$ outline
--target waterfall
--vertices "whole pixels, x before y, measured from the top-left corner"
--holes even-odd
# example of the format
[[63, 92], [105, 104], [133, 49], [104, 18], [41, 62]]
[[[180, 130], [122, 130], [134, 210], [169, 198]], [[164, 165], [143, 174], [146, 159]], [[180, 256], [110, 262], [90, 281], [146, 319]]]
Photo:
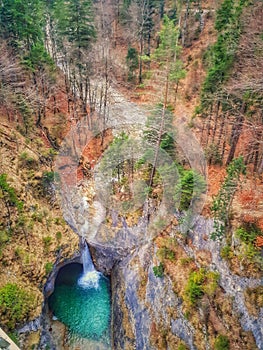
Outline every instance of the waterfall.
[[79, 279], [77, 284], [83, 288], [93, 288], [98, 289], [99, 286], [100, 272], [96, 271], [96, 270], [92, 261], [92, 260], [87, 243], [84, 240], [84, 243], [82, 253], [83, 273], [83, 274]]
[[84, 274], [88, 273], [89, 272], [95, 271], [95, 268], [91, 257], [87, 243], [85, 241], [84, 246], [82, 253], [82, 257], [83, 269]]

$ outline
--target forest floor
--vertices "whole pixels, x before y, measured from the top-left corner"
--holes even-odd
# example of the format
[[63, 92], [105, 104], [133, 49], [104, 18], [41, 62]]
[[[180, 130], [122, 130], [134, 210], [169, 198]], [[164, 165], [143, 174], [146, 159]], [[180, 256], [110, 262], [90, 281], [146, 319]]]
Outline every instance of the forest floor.
[[[214, 28], [214, 21], [212, 17], [208, 17], [205, 22], [204, 28], [199, 38], [193, 41], [192, 45], [183, 49], [181, 54], [186, 72], [186, 77], [180, 81], [177, 93], [175, 92], [176, 87], [171, 86], [169, 96], [169, 102], [174, 109], [174, 126], [183, 119], [189, 126], [197, 139], [201, 139], [202, 119], [193, 117], [196, 108], [199, 104], [200, 91], [206, 72], [203, 63], [203, 55], [207, 48], [215, 42], [216, 38], [216, 32]], [[263, 179], [262, 174], [260, 175], [253, 173], [251, 165], [247, 167], [247, 175], [241, 179], [240, 184], [233, 203], [232, 213], [234, 226], [238, 226], [243, 222], [255, 223], [263, 230]], [[144, 79], [143, 84], [136, 84], [136, 82], [126, 83], [119, 83], [115, 86], [127, 100], [145, 108], [161, 102], [163, 98], [163, 85], [162, 73], [156, 64], [151, 64], [151, 68], [149, 77]], [[208, 184], [207, 201], [204, 209], [203, 214], [211, 216], [210, 208], [213, 198], [218, 192], [226, 174], [226, 165], [207, 165], [208, 173]], [[119, 66], [124, 65], [124, 58], [127, 51], [127, 47], [124, 43], [120, 43], [115, 49], [119, 54], [117, 59]], [[240, 141], [237, 148], [237, 154], [242, 146], [250, 144], [252, 135], [245, 130], [240, 136]], [[208, 1], [206, 5], [209, 9], [213, 8], [213, 2]], [[251, 30], [254, 32], [258, 26], [258, 22], [257, 25], [253, 25]], [[243, 36], [242, 38], [241, 47], [247, 39]], [[123, 99], [122, 103], [126, 104]], [[241, 57], [239, 60], [242, 63]]]

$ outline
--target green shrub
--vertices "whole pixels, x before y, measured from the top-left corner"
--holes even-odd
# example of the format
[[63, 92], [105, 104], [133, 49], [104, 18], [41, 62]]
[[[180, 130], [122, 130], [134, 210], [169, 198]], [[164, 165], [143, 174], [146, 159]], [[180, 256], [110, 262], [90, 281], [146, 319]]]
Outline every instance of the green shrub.
[[175, 258], [175, 254], [174, 251], [166, 247], [161, 247], [157, 252], [157, 256], [158, 256], [160, 260], [167, 259], [171, 260], [172, 262]]
[[14, 252], [16, 257], [21, 259], [25, 256], [25, 252], [24, 249], [20, 246], [19, 246], [15, 248]]
[[202, 284], [204, 281], [205, 277], [202, 268], [200, 271], [191, 273], [187, 284], [185, 290], [184, 296], [185, 300], [189, 302], [190, 304], [194, 305], [197, 301], [204, 293], [202, 288]]
[[244, 257], [251, 261], [255, 262], [258, 260], [259, 263], [262, 264], [262, 258], [260, 255], [260, 250], [257, 249], [254, 244], [257, 236], [263, 236], [263, 233], [260, 228], [259, 228], [253, 223], [246, 223], [241, 227], [236, 230], [236, 234], [242, 242], [242, 252], [241, 257]]
[[43, 213], [37, 212], [37, 211], [32, 214], [32, 219], [35, 221], [42, 223], [43, 221], [43, 217], [44, 217]]
[[22, 117], [23, 121], [23, 123], [18, 125], [17, 128], [22, 135], [27, 136], [29, 131], [31, 130], [34, 124], [32, 105], [25, 98], [24, 94], [18, 92], [16, 95], [15, 101], [15, 105]]
[[218, 335], [218, 336], [215, 341], [215, 350], [228, 350], [230, 349], [230, 345], [229, 341], [227, 337], [223, 335]]
[[259, 252], [252, 243], [249, 243], [244, 246], [243, 255], [250, 260], [254, 260], [255, 257], [259, 255]]
[[233, 16], [233, 1], [231, 0], [225, 0], [217, 11], [216, 17], [215, 28], [216, 29], [219, 31], [220, 31], [226, 28], [227, 24], [229, 24]]
[[219, 273], [212, 271], [207, 271], [202, 267], [199, 271], [195, 271], [190, 274], [184, 293], [184, 300], [191, 305], [195, 305], [200, 298], [205, 294], [209, 295], [209, 296], [213, 295], [218, 285], [218, 281], [220, 276]]
[[48, 236], [44, 236], [46, 237], [43, 237], [42, 242], [43, 240], [44, 248], [47, 252], [48, 251], [50, 246], [52, 242], [52, 237]]
[[155, 276], [160, 278], [164, 276], [164, 267], [162, 263], [161, 262], [158, 266], [154, 266], [153, 269], [154, 274]]
[[22, 166], [30, 168], [34, 168], [37, 164], [37, 163], [36, 159], [28, 155], [29, 154], [25, 151], [26, 152], [22, 152], [19, 157], [20, 162]]
[[142, 168], [142, 166], [146, 163], [146, 159], [142, 157], [143, 158], [140, 158], [135, 162], [134, 167], [135, 170], [140, 170], [138, 169]]
[[181, 258], [180, 260], [180, 264], [183, 266], [185, 266], [192, 262], [194, 259], [190, 257], [186, 257], [188, 258]]
[[19, 342], [19, 337], [17, 332], [15, 331], [13, 332], [9, 332], [8, 335], [11, 340], [18, 346], [20, 345]]
[[0, 230], [0, 244], [3, 244], [8, 242], [10, 237], [10, 235], [8, 231], [6, 230]]
[[184, 314], [183, 315], [185, 319], [189, 321], [190, 319], [191, 314], [189, 310], [186, 310]]
[[0, 313], [2, 319], [9, 329], [14, 329], [17, 324], [21, 322], [26, 320], [28, 316], [30, 311], [34, 308], [34, 301], [32, 296], [28, 292], [21, 288], [15, 283], [8, 283], [1, 288], [0, 289]]
[[224, 259], [230, 259], [233, 255], [233, 253], [230, 245], [227, 245], [223, 247], [222, 248], [220, 252], [220, 256]]
[[27, 217], [23, 214], [20, 214], [17, 220], [16, 226], [19, 227], [25, 227], [27, 221]]
[[48, 261], [45, 265], [45, 269], [46, 275], [49, 275], [53, 268], [53, 263], [49, 262]]
[[61, 231], [57, 231], [56, 233], [56, 237], [57, 241], [60, 241], [62, 239], [62, 235]]
[[209, 271], [206, 273], [205, 283], [202, 287], [204, 293], [210, 296], [214, 295], [215, 292], [218, 286], [218, 283], [220, 276], [219, 272]]
[[41, 151], [42, 158], [43, 156], [46, 160], [53, 161], [55, 157], [58, 153], [55, 149], [51, 148], [50, 148], [47, 150], [46, 148], [42, 150]]
[[238, 236], [241, 240], [241, 241], [247, 244], [252, 243], [254, 242], [257, 236], [263, 236], [263, 234], [261, 230], [254, 224], [252, 223], [249, 223], [245, 224], [236, 230], [237, 237]]
[[175, 255], [174, 251], [167, 248], [166, 249], [166, 258], [172, 261], [175, 259]]
[[42, 180], [42, 184], [45, 189], [52, 185], [56, 179], [57, 176], [55, 172], [51, 171], [45, 171], [43, 174]]
[[186, 345], [180, 342], [179, 346], [178, 344], [178, 349], [176, 350], [187, 350], [187, 349]]
[[1, 190], [0, 194], [0, 198], [4, 198], [7, 203], [11, 206], [15, 206], [18, 210], [20, 212], [22, 211], [24, 204], [22, 201], [19, 201], [14, 188], [9, 185], [7, 181], [7, 174], [3, 174], [5, 173], [1, 174], [0, 175], [0, 190]]
[[64, 219], [59, 217], [55, 217], [54, 219], [54, 223], [57, 225], [64, 225], [65, 223]]

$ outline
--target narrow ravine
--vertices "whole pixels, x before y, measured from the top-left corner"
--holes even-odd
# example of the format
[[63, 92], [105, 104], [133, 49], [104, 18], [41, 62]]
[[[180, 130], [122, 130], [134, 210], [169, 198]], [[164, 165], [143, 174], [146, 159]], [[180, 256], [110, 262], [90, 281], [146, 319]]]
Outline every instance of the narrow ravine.
[[[118, 223], [118, 215], [112, 210], [112, 230], [104, 223], [106, 210], [105, 203], [97, 195], [95, 186], [91, 189], [89, 181], [82, 180], [81, 186], [77, 186], [76, 177], [71, 183], [66, 183], [65, 187], [61, 186], [62, 204], [65, 219], [73, 230], [80, 236], [84, 237], [91, 246], [96, 266], [101, 270], [111, 274], [112, 286], [112, 348], [117, 350], [131, 348], [152, 350], [156, 349], [151, 343], [153, 324], [161, 324], [164, 329], [170, 329], [172, 334], [183, 340], [191, 350], [195, 350], [195, 330], [190, 321], [186, 319], [183, 309], [182, 300], [174, 294], [172, 283], [169, 276], [164, 276], [162, 280], [155, 277], [153, 271], [154, 243], [150, 240], [145, 240], [145, 232], [147, 232], [147, 223], [143, 217], [134, 227], [129, 227], [124, 219]], [[243, 292], [245, 288], [258, 286], [262, 282], [256, 279], [239, 277], [231, 273], [227, 264], [220, 256], [220, 248], [218, 244], [210, 239], [204, 239], [204, 235], [209, 236], [213, 227], [213, 221], [199, 216], [195, 216], [196, 224], [187, 236], [192, 242], [192, 246], [186, 245], [185, 241], [178, 241], [189, 257], [193, 257], [196, 263], [196, 253], [201, 250], [206, 250], [212, 252], [211, 270], [221, 273], [219, 284], [228, 296], [234, 297], [234, 312], [240, 315], [240, 321], [244, 330], [252, 331], [259, 349], [263, 343], [262, 312], [257, 318], [249, 314], [245, 305]], [[106, 127], [112, 129], [114, 135], [124, 131], [138, 137], [147, 118], [147, 109], [126, 100], [124, 96], [112, 88], [108, 122]], [[74, 151], [63, 154], [63, 146], [57, 163], [58, 170], [62, 169], [61, 176], [62, 180], [76, 171], [79, 157], [90, 137], [85, 129], [79, 123], [77, 133], [71, 132], [65, 144], [73, 150], [72, 140], [74, 139]], [[178, 136], [182, 143], [187, 137], [187, 148], [193, 148], [189, 156], [193, 164], [197, 162], [204, 166], [201, 159], [195, 157], [196, 150], [193, 146], [193, 139], [187, 133]], [[69, 172], [63, 173], [63, 166], [68, 164], [69, 156], [72, 160]], [[97, 273], [93, 270], [89, 271], [96, 284]], [[103, 174], [99, 173], [99, 182], [103, 187]], [[178, 129], [180, 133], [184, 133], [184, 128], [180, 124]], [[206, 341], [206, 348], [210, 349], [210, 345]], [[175, 232], [170, 232], [172, 238]], [[142, 296], [140, 289], [144, 291]]]

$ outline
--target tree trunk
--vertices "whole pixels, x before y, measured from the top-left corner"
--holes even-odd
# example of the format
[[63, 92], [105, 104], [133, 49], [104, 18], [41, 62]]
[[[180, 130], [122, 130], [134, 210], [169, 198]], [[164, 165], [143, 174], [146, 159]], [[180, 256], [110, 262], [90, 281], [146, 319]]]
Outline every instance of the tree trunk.
[[208, 146], [210, 133], [211, 126], [212, 116], [213, 110], [213, 106], [211, 103], [211, 107], [210, 109], [208, 121], [207, 126], [207, 134], [206, 143], [206, 147]]
[[167, 107], [168, 96], [169, 84], [169, 75], [167, 72], [165, 87], [165, 92], [163, 108], [162, 107], [161, 123], [157, 141], [155, 151], [154, 160], [152, 166], [151, 174], [150, 176], [149, 187], [152, 187], [153, 183], [154, 176], [156, 171], [156, 168], [161, 140], [164, 129], [165, 116], [165, 112]]
[[142, 59], [141, 57], [143, 53], [143, 35], [141, 31], [140, 38], [140, 48], [139, 63], [139, 78], [138, 80], [139, 84], [142, 84]]
[[214, 144], [215, 136], [217, 128], [217, 123], [219, 114], [220, 102], [221, 101], [217, 101], [216, 107], [215, 118], [213, 130], [212, 135], [212, 139], [211, 143]]
[[246, 104], [247, 103], [243, 102], [239, 117], [237, 118], [236, 122], [234, 122], [232, 129], [230, 143], [230, 149], [226, 163], [227, 166], [233, 159], [235, 154], [236, 147], [240, 136], [240, 135], [242, 131], [244, 118], [244, 114], [246, 109]]
[[189, 13], [190, 5], [190, 0], [187, 0], [187, 5], [185, 14], [184, 19], [182, 34], [182, 47], [186, 46], [185, 45], [185, 43], [187, 35], [187, 22]]

